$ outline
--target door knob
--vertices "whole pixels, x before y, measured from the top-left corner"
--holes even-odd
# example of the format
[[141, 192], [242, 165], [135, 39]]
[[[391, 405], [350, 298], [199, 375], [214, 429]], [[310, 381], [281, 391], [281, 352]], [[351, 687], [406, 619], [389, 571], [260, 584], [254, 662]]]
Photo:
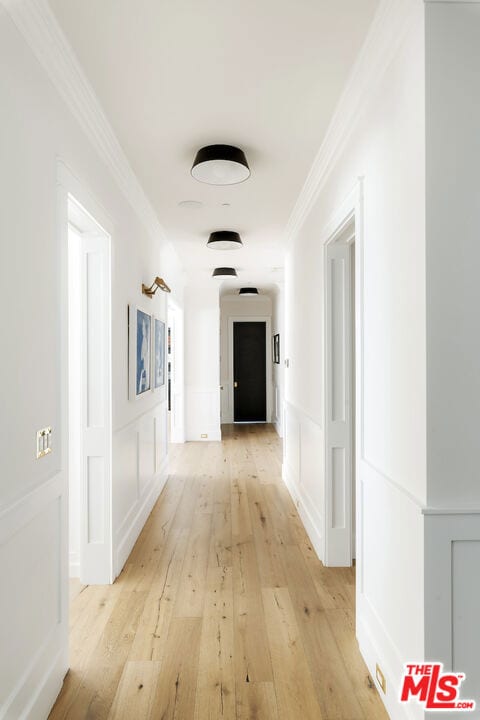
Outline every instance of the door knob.
[[234, 388], [237, 388], [238, 386], [238, 382], [236, 381], [234, 381]]

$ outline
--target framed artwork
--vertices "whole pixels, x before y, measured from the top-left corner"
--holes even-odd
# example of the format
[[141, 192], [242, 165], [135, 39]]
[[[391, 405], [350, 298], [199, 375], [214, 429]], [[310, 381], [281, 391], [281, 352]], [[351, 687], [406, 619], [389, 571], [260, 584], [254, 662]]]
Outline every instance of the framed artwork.
[[165, 384], [165, 323], [154, 316], [153, 323], [153, 391], [161, 387]]
[[130, 398], [135, 399], [150, 391], [152, 386], [152, 349], [151, 345], [152, 339], [152, 316], [136, 306], [129, 305], [129, 380]]
[[280, 335], [276, 333], [273, 337], [273, 362], [276, 364], [280, 364]]

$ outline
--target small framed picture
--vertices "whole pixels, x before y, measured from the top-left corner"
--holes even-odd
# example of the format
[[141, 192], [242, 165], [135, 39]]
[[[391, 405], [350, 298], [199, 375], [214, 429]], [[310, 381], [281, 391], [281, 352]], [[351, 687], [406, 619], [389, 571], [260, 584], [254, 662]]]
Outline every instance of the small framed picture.
[[165, 323], [158, 318], [154, 317], [153, 322], [153, 391], [157, 390], [165, 384]]
[[276, 364], [280, 364], [280, 336], [278, 333], [273, 336], [273, 362]]
[[129, 348], [129, 393], [130, 399], [135, 399], [140, 397], [145, 393], [151, 390], [152, 384], [152, 316], [143, 310], [130, 304], [129, 309], [129, 332], [128, 336]]

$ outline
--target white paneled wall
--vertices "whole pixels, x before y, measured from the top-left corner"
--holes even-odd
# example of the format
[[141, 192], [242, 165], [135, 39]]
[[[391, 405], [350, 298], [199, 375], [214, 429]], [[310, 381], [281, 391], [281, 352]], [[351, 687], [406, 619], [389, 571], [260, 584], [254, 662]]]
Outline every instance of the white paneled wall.
[[58, 473], [27, 494], [0, 514], [0, 563], [3, 590], [0, 594], [0, 612], [5, 621], [0, 624], [0, 647], [5, 651], [0, 653], [0, 717], [12, 720], [27, 716], [30, 709], [35, 708], [35, 718], [47, 717], [51, 699], [59, 691], [67, 661], [66, 644], [66, 626], [63, 620], [68, 599], [59, 580], [60, 568], [67, 573], [67, 559], [62, 546], [66, 530], [64, 522], [65, 512], [64, 477]]
[[466, 679], [462, 686], [462, 698], [477, 699], [480, 685], [480, 666], [478, 660], [478, 651], [480, 640], [480, 625], [478, 621], [478, 601], [480, 586], [479, 572], [480, 564], [480, 512], [449, 509], [431, 509], [425, 511], [425, 551], [426, 567], [425, 602], [429, 610], [426, 619], [426, 655], [443, 662], [448, 669], [466, 673]]
[[323, 516], [324, 500], [324, 437], [322, 427], [302, 410], [287, 402], [285, 406], [284, 417], [284, 454], [283, 475], [285, 481], [307, 530], [308, 534], [318, 556], [323, 560], [324, 556], [324, 520]]
[[113, 434], [113, 480], [115, 488], [113, 514], [114, 542], [114, 569], [116, 575], [120, 572], [154, 504], [166, 481], [168, 469], [167, 438], [167, 404], [165, 400]]

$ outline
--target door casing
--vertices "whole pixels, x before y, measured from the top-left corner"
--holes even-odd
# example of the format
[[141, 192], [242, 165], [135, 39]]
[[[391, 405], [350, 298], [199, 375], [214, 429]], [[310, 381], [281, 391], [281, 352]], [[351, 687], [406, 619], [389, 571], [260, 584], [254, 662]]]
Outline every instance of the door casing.
[[355, 214], [351, 213], [324, 243], [324, 401], [325, 413], [324, 421], [325, 435], [325, 488], [324, 563], [328, 566], [352, 566], [355, 545], [354, 534], [355, 530], [356, 426], [356, 411], [355, 314], [356, 310], [355, 293], [356, 285], [352, 262], [355, 245]]
[[270, 424], [272, 416], [273, 386], [272, 359], [272, 341], [271, 320], [271, 316], [230, 316], [228, 319], [228, 340], [229, 362], [228, 401], [230, 416], [229, 421], [233, 422], [234, 394], [234, 378], [233, 355], [233, 324], [236, 322], [264, 322], [266, 325], [266, 381], [267, 405], [266, 422]]

